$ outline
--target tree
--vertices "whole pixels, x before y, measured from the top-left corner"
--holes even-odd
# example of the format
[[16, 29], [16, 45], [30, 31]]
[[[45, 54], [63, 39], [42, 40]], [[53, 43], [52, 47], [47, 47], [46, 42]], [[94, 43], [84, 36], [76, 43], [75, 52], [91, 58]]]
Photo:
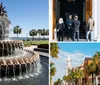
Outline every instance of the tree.
[[59, 77], [58, 79], [55, 83], [54, 81], [54, 85], [61, 85], [61, 79]]
[[49, 35], [49, 30], [48, 28], [45, 32], [45, 35]]
[[[93, 79], [95, 75], [95, 80], [97, 75], [99, 75], [100, 67], [99, 68], [100, 64], [99, 62], [100, 58], [100, 52], [96, 52], [94, 56], [93, 57], [92, 61], [88, 66], [87, 64], [86, 71], [90, 77], [91, 74], [92, 76], [92, 83], [94, 84], [94, 80]], [[96, 79], [95, 81], [96, 83]]]
[[18, 34], [21, 34], [22, 30], [23, 29], [19, 27], [21, 26], [19, 26], [18, 25], [14, 27], [13, 32], [15, 34], [17, 34], [17, 40], [18, 38]]
[[66, 75], [62, 78], [66, 81], [70, 81], [74, 80], [76, 83], [76, 85], [77, 85], [78, 80], [80, 80], [81, 81], [79, 85], [82, 85], [82, 78], [84, 78], [84, 74], [83, 70], [82, 70], [78, 68], [79, 69], [74, 70], [76, 71], [69, 70], [71, 71], [69, 75], [67, 77]]
[[50, 43], [50, 55], [54, 58], [58, 58], [59, 48], [57, 44], [58, 43]]
[[41, 35], [45, 37], [44, 38], [45, 40], [46, 30], [45, 29], [42, 29]]
[[33, 37], [37, 35], [37, 31], [34, 29], [33, 29], [29, 32], [30, 36], [34, 36], [32, 37], [35, 38]]
[[67, 81], [71, 81], [72, 79], [71, 75], [65, 76], [67, 75], [63, 76], [63, 80]]
[[[59, 47], [58, 47], [57, 43], [50, 43], [50, 55], [54, 58], [58, 58], [58, 51]], [[53, 65], [55, 65], [52, 61], [50, 64], [50, 80], [52, 83], [52, 77], [55, 76], [56, 71], [56, 67]], [[54, 51], [54, 52], [53, 53], [53, 51]]]
[[95, 84], [97, 85], [96, 82], [96, 78], [97, 80], [99, 73], [100, 75], [100, 52], [96, 52], [94, 56], [93, 57], [93, 62], [95, 65], [95, 74], [94, 72], [95, 80]]
[[55, 76], [56, 70], [55, 64], [52, 62], [50, 62], [50, 82], [52, 82], [52, 77]]
[[98, 74], [100, 74], [100, 59], [98, 62]]
[[40, 36], [42, 32], [42, 30], [40, 29], [38, 29], [37, 32], [39, 35], [39, 39], [40, 41]]
[[7, 11], [6, 11], [4, 6], [3, 8], [3, 3], [1, 1], [0, 6], [0, 16], [7, 17]]
[[94, 62], [91, 62], [88, 66], [87, 64], [86, 71], [90, 77], [91, 74], [92, 76], [92, 84], [94, 80], [93, 81], [93, 76], [96, 71], [96, 64], [95, 66]]
[[79, 85], [82, 85], [82, 78], [84, 78], [84, 71], [80, 69], [77, 69], [74, 73], [74, 78], [76, 79], [76, 83], [79, 79]]
[[55, 75], [56, 71], [55, 64], [52, 62], [50, 62], [50, 75], [53, 76]]

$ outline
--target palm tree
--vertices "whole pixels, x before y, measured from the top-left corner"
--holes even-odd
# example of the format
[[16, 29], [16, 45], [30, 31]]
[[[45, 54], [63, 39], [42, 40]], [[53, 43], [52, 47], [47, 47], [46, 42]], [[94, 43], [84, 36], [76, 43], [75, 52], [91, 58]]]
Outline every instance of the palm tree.
[[[58, 52], [59, 47], [58, 47], [57, 43], [50, 43], [50, 53], [51, 57], [56, 58], [58, 58], [58, 54], [59, 50]], [[53, 65], [55, 65], [52, 61], [50, 64], [50, 80], [51, 82], [49, 83], [52, 83], [52, 77], [55, 76], [56, 71], [56, 67]]]
[[95, 84], [96, 82], [97, 77], [98, 79], [97, 75], [98, 76], [100, 72], [100, 66], [99, 68], [100, 64], [100, 52], [96, 52], [94, 56], [93, 57], [93, 61], [95, 65], [96, 70], [94, 74], [95, 76]]
[[34, 29], [33, 29], [29, 32], [30, 36], [34, 36], [32, 37], [35, 38], [33, 37], [37, 35], [37, 31]]
[[52, 83], [52, 77], [55, 76], [56, 70], [55, 64], [52, 62], [50, 62], [50, 83]]
[[48, 28], [45, 32], [45, 35], [49, 35], [49, 30]]
[[38, 29], [37, 32], [39, 35], [39, 39], [40, 41], [40, 36], [42, 32], [42, 30], [40, 29]]
[[68, 82], [71, 81], [71, 83], [73, 79], [76, 83], [76, 85], [77, 85], [79, 79], [79, 85], [82, 85], [82, 78], [84, 78], [84, 71], [79, 68], [78, 69], [74, 70], [76, 71], [70, 70], [70, 72], [67, 77], [66, 74], [63, 78], [64, 80]]
[[56, 85], [61, 85], [61, 79], [59, 77], [58, 80], [53, 84]]
[[78, 68], [78, 70], [77, 68], [74, 72], [72, 71], [70, 75], [72, 79], [74, 79], [76, 83], [76, 85], [77, 85], [78, 79], [80, 81], [79, 84], [80, 85], [82, 85], [82, 78], [84, 78], [84, 74], [83, 70], [82, 70]]
[[100, 52], [96, 52], [94, 56], [93, 57], [92, 61], [88, 66], [87, 64], [86, 71], [88, 74], [88, 75], [92, 75], [92, 83], [94, 83], [93, 76], [95, 76], [95, 84], [96, 82], [96, 78], [98, 74], [99, 76], [100, 71], [99, 73], [100, 69], [100, 66], [99, 68], [100, 64]]
[[58, 58], [59, 48], [57, 44], [58, 43], [50, 43], [50, 55], [54, 58]]
[[44, 38], [45, 40], [46, 30], [45, 29], [42, 29], [41, 35], [45, 37]]
[[7, 16], [7, 11], [6, 11], [4, 6], [3, 8], [3, 3], [1, 1], [0, 6], [0, 16], [4, 16], [3, 17]]
[[98, 74], [100, 74], [100, 59], [98, 62]]
[[94, 85], [94, 82], [93, 77], [96, 72], [96, 66], [94, 62], [91, 62], [88, 66], [87, 64], [86, 70], [89, 76], [92, 75], [92, 82]]
[[19, 27], [21, 26], [19, 26], [18, 25], [14, 27], [13, 32], [15, 34], [17, 34], [17, 40], [18, 38], [18, 34], [21, 34], [22, 30], [23, 29]]
[[67, 81], [67, 82], [72, 80], [72, 76], [71, 75], [65, 76], [67, 75], [63, 76], [63, 80]]
[[79, 75], [79, 78], [78, 78], [80, 82], [79, 81], [79, 85], [82, 85], [82, 80], [84, 77], [84, 71], [80, 69], [77, 70], [77, 71]]

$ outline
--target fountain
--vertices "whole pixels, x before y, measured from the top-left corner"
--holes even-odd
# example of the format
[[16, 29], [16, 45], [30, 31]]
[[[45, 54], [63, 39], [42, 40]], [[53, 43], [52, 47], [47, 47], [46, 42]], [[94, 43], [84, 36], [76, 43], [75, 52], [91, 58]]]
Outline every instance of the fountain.
[[[0, 10], [0, 81], [3, 80], [8, 80], [10, 79], [15, 80], [25, 78], [29, 78], [30, 76], [32, 77], [33, 75], [38, 73], [38, 71], [40, 63], [39, 60], [40, 62], [39, 54], [35, 52], [27, 50], [26, 51], [23, 47], [23, 41], [19, 40], [10, 40], [9, 37], [9, 27], [11, 23], [10, 22], [7, 17], [3, 16], [2, 14], [2, 10]], [[0, 5], [1, 6], [2, 6], [2, 2]]]

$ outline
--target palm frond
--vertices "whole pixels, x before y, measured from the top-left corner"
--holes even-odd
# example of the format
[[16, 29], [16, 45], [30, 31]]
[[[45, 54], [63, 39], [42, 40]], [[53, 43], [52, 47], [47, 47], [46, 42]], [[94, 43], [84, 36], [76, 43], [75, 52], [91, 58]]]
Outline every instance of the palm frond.
[[6, 13], [8, 12], [4, 9], [7, 7], [4, 6], [3, 8], [3, 3], [1, 1], [0, 6], [0, 16], [4, 16], [5, 14]]

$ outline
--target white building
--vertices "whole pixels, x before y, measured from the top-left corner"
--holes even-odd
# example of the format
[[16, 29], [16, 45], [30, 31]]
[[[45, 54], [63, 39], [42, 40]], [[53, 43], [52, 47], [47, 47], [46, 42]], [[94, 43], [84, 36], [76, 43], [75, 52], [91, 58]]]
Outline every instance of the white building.
[[68, 55], [66, 68], [66, 77], [69, 73], [69, 69], [70, 71], [72, 69], [72, 65], [71, 64], [72, 60], [70, 59], [70, 55]]

